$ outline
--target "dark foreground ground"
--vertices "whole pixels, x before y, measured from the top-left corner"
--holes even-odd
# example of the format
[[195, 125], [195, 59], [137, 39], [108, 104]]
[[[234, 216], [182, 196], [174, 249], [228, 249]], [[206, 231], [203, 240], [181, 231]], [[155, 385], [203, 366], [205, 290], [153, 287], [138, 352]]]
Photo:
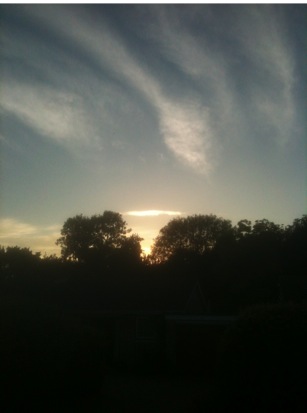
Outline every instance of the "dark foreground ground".
[[109, 375], [105, 377], [102, 394], [102, 403], [109, 413], [126, 412], [168, 413], [199, 412], [201, 408], [204, 395], [206, 388], [204, 381], [199, 378], [192, 378], [168, 376], [149, 376]]
[[123, 413], [127, 412], [144, 413], [197, 413], [203, 411], [205, 397], [207, 393], [208, 385], [200, 377], [189, 377], [170, 375], [158, 375], [117, 373], [108, 373], [102, 380], [100, 388], [93, 392], [81, 394], [77, 391], [63, 397], [52, 391], [42, 395], [32, 389], [31, 395], [17, 390], [12, 392], [11, 397], [7, 398], [5, 406], [1, 406], [1, 413], [12, 413], [42, 411], [46, 413]]
[[[203, 364], [199, 374], [184, 374], [186, 363], [180, 364], [175, 369], [160, 368], [158, 363], [149, 369], [142, 365], [142, 371], [136, 370], [116, 369], [106, 363], [106, 353], [100, 349], [104, 340], [88, 327], [70, 322], [61, 327], [53, 317], [34, 320], [34, 316], [22, 318], [19, 311], [9, 317], [0, 317], [0, 396], [0, 413], [40, 412], [49, 413], [115, 413], [119, 412], [166, 413], [227, 413], [232, 410], [238, 413], [307, 413], [306, 373], [307, 369], [307, 310], [305, 306], [285, 305], [279, 306], [264, 306], [252, 309], [240, 317], [224, 336], [218, 347], [218, 356], [210, 371], [208, 364]], [[195, 348], [180, 346], [185, 349], [181, 356], [189, 361], [196, 358], [197, 364], [209, 358], [195, 357]], [[211, 351], [209, 359], [215, 359]]]
[[[43, 407], [38, 405], [36, 406], [47, 413], [123, 413], [127, 412], [144, 413], [197, 413], [203, 411], [203, 402], [206, 392], [206, 384], [199, 378], [194, 378], [167, 376], [131, 375], [130, 374], [108, 374], [104, 379], [100, 391], [94, 396], [88, 396], [80, 398], [76, 394], [76, 400], [67, 400], [64, 402], [59, 401], [48, 406]], [[31, 410], [36, 407], [30, 406]]]

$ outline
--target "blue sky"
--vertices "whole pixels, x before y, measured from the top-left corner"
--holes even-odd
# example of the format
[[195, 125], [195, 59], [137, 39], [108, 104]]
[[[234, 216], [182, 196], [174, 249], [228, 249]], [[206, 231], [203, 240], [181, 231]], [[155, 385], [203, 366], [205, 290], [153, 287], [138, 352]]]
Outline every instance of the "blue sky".
[[132, 230], [144, 238], [143, 247], [148, 248], [161, 227], [173, 217], [212, 213], [232, 220], [233, 224], [244, 218], [252, 220], [266, 218], [286, 226], [306, 212], [306, 40], [306, 5], [128, 5], [20, 5], [0, 5], [1, 33], [1, 92], [0, 96], [1, 188], [0, 244], [26, 246], [49, 254], [57, 251], [55, 241], [65, 220], [79, 213], [90, 215], [110, 210], [122, 213]]

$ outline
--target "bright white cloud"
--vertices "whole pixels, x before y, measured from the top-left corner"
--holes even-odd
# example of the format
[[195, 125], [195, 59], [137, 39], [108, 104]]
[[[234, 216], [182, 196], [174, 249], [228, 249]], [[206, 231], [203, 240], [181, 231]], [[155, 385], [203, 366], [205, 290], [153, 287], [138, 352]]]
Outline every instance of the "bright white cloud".
[[157, 210], [156, 210], [145, 210], [141, 211], [129, 211], [125, 213], [125, 215], [141, 217], [154, 217], [163, 215], [172, 216], [180, 216], [182, 213], [178, 211]]
[[202, 106], [198, 106], [193, 103], [185, 105], [177, 105], [163, 102], [160, 108], [160, 128], [165, 142], [169, 149], [174, 153], [177, 158], [185, 164], [193, 168], [196, 172], [203, 173], [207, 175], [211, 172], [212, 166], [212, 161], [209, 156], [212, 142], [212, 132], [210, 125], [209, 113]]

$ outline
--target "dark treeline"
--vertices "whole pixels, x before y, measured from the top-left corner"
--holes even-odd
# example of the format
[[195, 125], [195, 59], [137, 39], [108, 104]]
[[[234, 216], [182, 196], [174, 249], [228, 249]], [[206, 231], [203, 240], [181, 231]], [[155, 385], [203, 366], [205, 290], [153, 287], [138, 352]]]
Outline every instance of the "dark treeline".
[[29, 248], [12, 247], [0, 248], [0, 281], [2, 302], [13, 300], [45, 301], [68, 307], [78, 289], [92, 290], [93, 294], [98, 294], [100, 284], [111, 278], [118, 278], [119, 285], [123, 288], [143, 281], [145, 277], [171, 279], [176, 284], [176, 274], [189, 276], [198, 280], [208, 303], [208, 311], [217, 314], [236, 314], [246, 307], [256, 304], [286, 302], [303, 302], [306, 298], [307, 279], [306, 275], [307, 215], [294, 220], [292, 225], [284, 227], [264, 219], [258, 220], [253, 224], [247, 220], [241, 220], [234, 226], [227, 220], [211, 215], [196, 215], [185, 218], [175, 218], [162, 228], [154, 243], [151, 255], [146, 257], [142, 254], [139, 235], [131, 234], [126, 223], [118, 213], [105, 211], [103, 215], [88, 217], [81, 215], [68, 219], [64, 224], [57, 243], [61, 248], [61, 257], [47, 256], [32, 252]]
[[[45, 256], [17, 246], [0, 248], [0, 293], [1, 315], [0, 332], [1, 356], [0, 365], [3, 411], [12, 412], [21, 411], [27, 404], [44, 403], [44, 412], [91, 411], [89, 396], [95, 394], [108, 367], [108, 339], [97, 323], [92, 323], [88, 318], [76, 317], [77, 312], [143, 310], [151, 305], [150, 310], [161, 310], [170, 297], [186, 286], [187, 278], [200, 285], [205, 301], [204, 315], [240, 315], [244, 310], [262, 308], [255, 316], [245, 315], [224, 341], [221, 356], [223, 373], [219, 376], [218, 385], [207, 400], [207, 411], [217, 411], [216, 400], [222, 400], [226, 394], [235, 406], [235, 396], [242, 397], [243, 377], [231, 378], [236, 366], [243, 371], [247, 365], [245, 356], [251, 361], [259, 349], [272, 342], [270, 360], [277, 357], [284, 364], [284, 354], [277, 350], [281, 339], [285, 353], [289, 345], [300, 349], [294, 363], [301, 363], [306, 331], [306, 312], [296, 309], [305, 308], [307, 287], [307, 216], [295, 219], [291, 225], [284, 227], [264, 219], [255, 221], [242, 220], [233, 226], [230, 221], [213, 215], [196, 215], [171, 220], [160, 232], [154, 243], [150, 257], [142, 255], [141, 238], [130, 230], [120, 214], [106, 210], [102, 215], [86, 216], [80, 214], [65, 221], [57, 243], [61, 248], [61, 257]], [[274, 394], [274, 403], [280, 397], [278, 411], [301, 411], [296, 409], [282, 410], [280, 403], [285, 401], [280, 392], [286, 391], [284, 380]], [[271, 368], [266, 384], [276, 379]], [[255, 411], [275, 411], [272, 406], [266, 410], [260, 404]], [[300, 348], [289, 339], [289, 335], [300, 340]], [[292, 371], [291, 381], [298, 370], [290, 362]], [[245, 408], [251, 387], [247, 386]], [[216, 388], [223, 389], [224, 394], [215, 394]], [[290, 308], [286, 313], [273, 308]], [[252, 364], [251, 371], [256, 368], [257, 360]], [[275, 372], [283, 369], [274, 365]], [[272, 327], [277, 319], [275, 331]], [[258, 379], [256, 374], [250, 380]], [[227, 407], [220, 405], [220, 411]], [[303, 387], [298, 389], [303, 395]], [[298, 320], [297, 326], [292, 320]], [[250, 335], [250, 326], [254, 332]]]

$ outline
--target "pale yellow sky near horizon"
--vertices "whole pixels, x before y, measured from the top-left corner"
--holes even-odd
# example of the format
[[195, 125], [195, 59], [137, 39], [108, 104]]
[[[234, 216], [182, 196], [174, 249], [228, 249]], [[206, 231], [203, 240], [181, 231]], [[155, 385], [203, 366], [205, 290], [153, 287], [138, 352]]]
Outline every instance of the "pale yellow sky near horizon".
[[[5, 247], [10, 246], [18, 246], [24, 248], [29, 248], [34, 252], [41, 252], [42, 255], [51, 255], [53, 254], [60, 255], [60, 248], [56, 245], [56, 241], [60, 236], [62, 225], [52, 225], [44, 227], [40, 226], [36, 226], [12, 219], [2, 219], [0, 222], [0, 245]], [[144, 239], [141, 243], [144, 254], [149, 254], [155, 237], [157, 236], [159, 231], [156, 228], [160, 229], [169, 222], [172, 218], [177, 217], [183, 214], [179, 211], [143, 210], [145, 211], [129, 211], [121, 215], [127, 223], [128, 228], [131, 228], [132, 232], [137, 234]]]

